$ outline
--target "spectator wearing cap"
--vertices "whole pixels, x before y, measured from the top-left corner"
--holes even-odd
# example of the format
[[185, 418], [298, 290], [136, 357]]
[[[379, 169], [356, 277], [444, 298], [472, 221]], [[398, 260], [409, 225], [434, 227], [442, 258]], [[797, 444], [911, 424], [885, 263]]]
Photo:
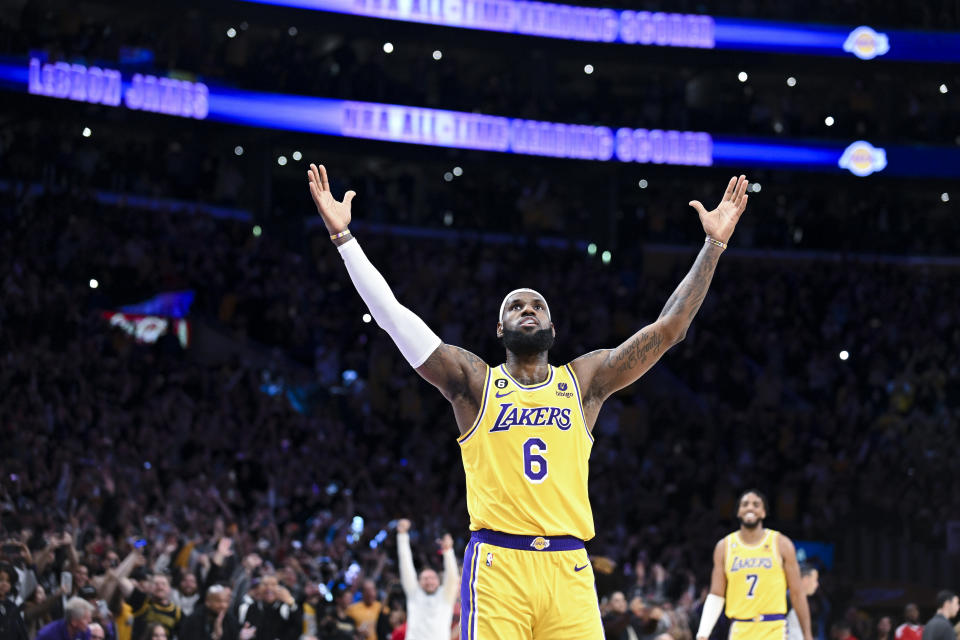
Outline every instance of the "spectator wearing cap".
[[960, 610], [960, 599], [955, 592], [947, 590], [942, 590], [937, 595], [937, 610], [935, 615], [928, 621], [923, 630], [922, 640], [955, 640], [955, 635], [951, 621]]
[[95, 607], [88, 602], [78, 597], [73, 597], [68, 600], [64, 609], [64, 617], [45, 626], [39, 632], [34, 640], [90, 640], [89, 626], [91, 622]]
[[13, 599], [15, 583], [18, 575], [10, 564], [0, 564], [0, 640], [27, 640], [27, 632], [17, 606]]

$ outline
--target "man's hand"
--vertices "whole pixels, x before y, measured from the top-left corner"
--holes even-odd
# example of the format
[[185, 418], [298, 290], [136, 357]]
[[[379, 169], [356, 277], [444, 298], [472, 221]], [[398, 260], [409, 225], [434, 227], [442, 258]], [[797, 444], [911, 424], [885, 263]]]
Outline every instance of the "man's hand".
[[454, 544], [452, 536], [447, 532], [439, 542], [440, 549], [442, 553], [452, 550]]
[[397, 523], [397, 534], [404, 533], [409, 533], [411, 526], [411, 522], [407, 519], [400, 519]]
[[240, 640], [252, 640], [256, 635], [257, 628], [252, 626], [251, 626], [248, 621], [240, 631], [239, 636]]
[[357, 193], [351, 190], [346, 192], [342, 202], [338, 202], [331, 193], [327, 174], [324, 166], [311, 163], [308, 172], [310, 193], [329, 233], [336, 234], [346, 230], [351, 220], [351, 202]]
[[278, 599], [285, 604], [292, 607], [296, 604], [296, 602], [289, 590], [285, 587], [281, 586], [278, 589]]
[[688, 204], [696, 209], [706, 234], [714, 239], [724, 243], [728, 242], [740, 217], [746, 206], [748, 198], [746, 194], [748, 182], [744, 175], [730, 179], [722, 200], [714, 210], [708, 212], [700, 202], [695, 200]]

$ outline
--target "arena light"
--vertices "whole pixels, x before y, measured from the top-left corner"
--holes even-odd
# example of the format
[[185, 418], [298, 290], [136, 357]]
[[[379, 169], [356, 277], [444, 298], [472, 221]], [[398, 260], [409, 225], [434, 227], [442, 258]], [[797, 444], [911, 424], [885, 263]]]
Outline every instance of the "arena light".
[[295, 37], [298, 33], [298, 28], [294, 26], [290, 26], [288, 29], [288, 35], [291, 37]]
[[948, 88], [946, 84], [942, 84], [939, 86], [939, 90], [941, 94], [945, 94], [948, 93]]
[[89, 288], [93, 289], [97, 289], [99, 285], [98, 279], [92, 278], [89, 281]]
[[839, 359], [843, 361], [845, 361], [849, 359], [850, 355], [848, 351], [846, 350], [841, 350], [839, 354]]
[[392, 53], [394, 50], [394, 46], [392, 43], [388, 41], [383, 44], [383, 51], [388, 54]]
[[649, 184], [647, 180], [645, 179], [641, 179], [638, 181], [638, 185], [640, 189], [645, 189], [647, 188]]
[[589, 243], [587, 246], [587, 251], [588, 255], [592, 256], [596, 255], [598, 248], [596, 244], [594, 243]]
[[949, 202], [950, 198], [949, 193], [946, 192], [942, 192], [940, 198], [943, 203]]
[[461, 177], [463, 173], [463, 169], [459, 166], [455, 166], [452, 170], [453, 175], [457, 177]]
[[788, 87], [794, 87], [797, 85], [797, 81], [795, 77], [791, 76], [787, 78], [786, 83]]
[[252, 235], [255, 237], [260, 237], [262, 234], [262, 229], [260, 225], [254, 225], [252, 229]]
[[88, 127], [84, 127], [81, 133], [83, 137], [87, 138], [91, 137], [92, 133], [92, 130]]
[[452, 226], [454, 219], [453, 213], [449, 211], [445, 211], [443, 218], [443, 224], [446, 226]]
[[611, 262], [612, 258], [612, 253], [608, 250], [606, 250], [602, 252], [601, 257], [603, 264], [608, 264]]
[[592, 74], [594, 71], [594, 66], [591, 64], [586, 64], [583, 69], [584, 73], [588, 75]]
[[452, 181], [454, 177], [453, 173], [448, 171], [443, 174], [443, 180], [447, 182], [451, 182]]
[[234, 149], [234, 152], [236, 156], [242, 156], [244, 152], [244, 148], [240, 145], [236, 145]]
[[292, 154], [292, 157], [294, 161], [300, 161], [302, 158], [302, 154], [299, 150], [295, 150]]
[[279, 166], [284, 166], [286, 165], [288, 161], [285, 155], [281, 155], [277, 158], [277, 162]]
[[372, 320], [372, 315], [368, 313], [364, 313], [362, 317], [362, 321], [365, 323], [370, 323]]
[[226, 32], [227, 37], [232, 39], [236, 37], [237, 36], [237, 32], [235, 28], [231, 27], [229, 27]]
[[439, 50], [434, 50], [432, 53], [432, 58], [437, 61], [441, 60], [443, 55], [441, 50], [437, 49]]
[[744, 83], [748, 80], [748, 76], [747, 72], [743, 71], [740, 71], [737, 76], [738, 80], [742, 83]]
[[835, 120], [832, 116], [827, 116], [824, 121], [825, 125], [828, 127], [834, 126]]

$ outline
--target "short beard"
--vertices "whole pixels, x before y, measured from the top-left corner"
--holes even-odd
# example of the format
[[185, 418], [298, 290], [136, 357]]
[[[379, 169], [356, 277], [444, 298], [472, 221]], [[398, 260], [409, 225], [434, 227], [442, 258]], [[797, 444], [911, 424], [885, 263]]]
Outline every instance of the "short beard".
[[739, 519], [741, 526], [748, 529], [755, 529], [759, 528], [762, 524], [763, 520], [759, 518], [752, 523], [745, 522], [743, 519]]
[[554, 345], [554, 336], [551, 329], [543, 329], [530, 333], [519, 330], [509, 330], [504, 328], [501, 340], [506, 349], [516, 355], [521, 357], [525, 356], [536, 355], [548, 351]]

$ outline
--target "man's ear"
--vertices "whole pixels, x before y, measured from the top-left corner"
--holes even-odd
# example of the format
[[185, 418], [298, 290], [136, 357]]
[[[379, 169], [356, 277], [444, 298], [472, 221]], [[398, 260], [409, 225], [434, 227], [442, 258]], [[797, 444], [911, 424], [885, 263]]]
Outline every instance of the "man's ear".
[[550, 325], [553, 337], [555, 338], [556, 336], [556, 329], [554, 323], [551, 321]]
[[496, 334], [497, 338], [502, 338], [503, 334], [503, 324], [502, 322], [498, 322], [496, 328]]

